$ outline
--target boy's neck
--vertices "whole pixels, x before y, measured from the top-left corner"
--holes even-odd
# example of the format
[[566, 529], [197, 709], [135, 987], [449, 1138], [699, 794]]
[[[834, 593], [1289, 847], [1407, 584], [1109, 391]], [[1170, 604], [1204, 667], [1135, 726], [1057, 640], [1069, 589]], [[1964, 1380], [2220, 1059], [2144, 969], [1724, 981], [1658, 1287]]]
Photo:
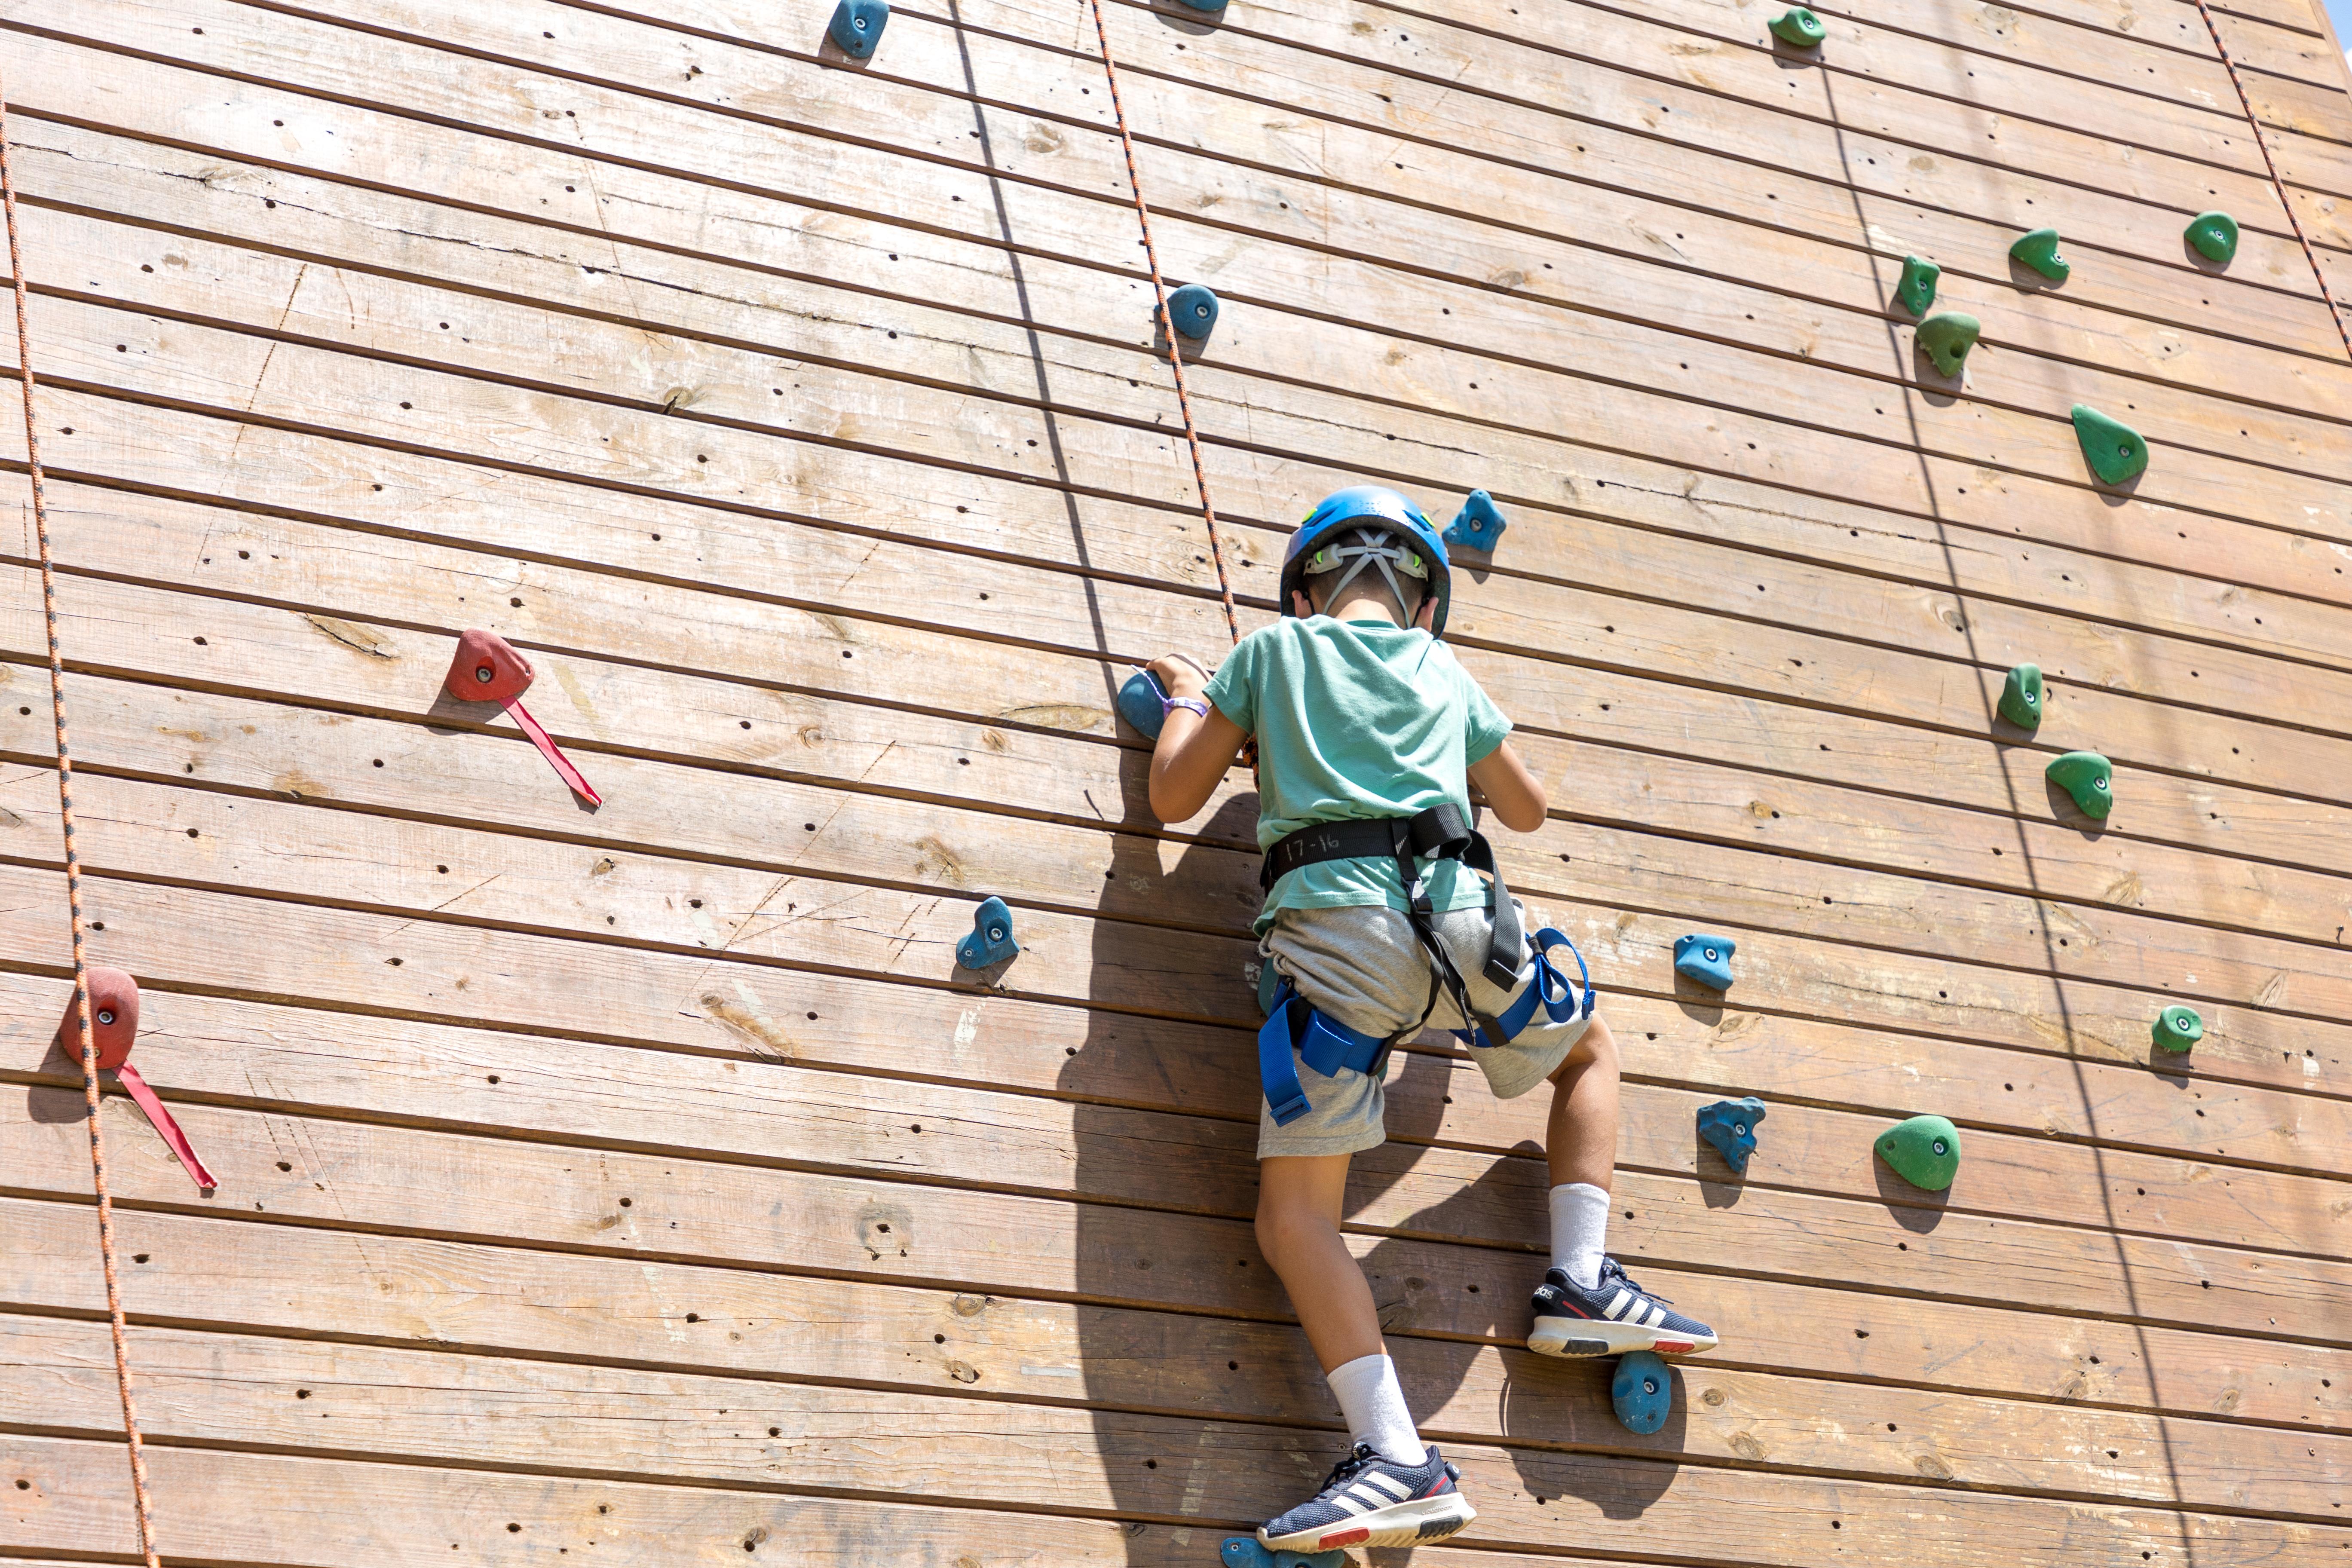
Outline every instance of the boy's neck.
[[1339, 621], [1378, 621], [1394, 628], [1403, 625], [1393, 604], [1381, 590], [1366, 593], [1354, 591], [1351, 584], [1350, 590], [1318, 612]]

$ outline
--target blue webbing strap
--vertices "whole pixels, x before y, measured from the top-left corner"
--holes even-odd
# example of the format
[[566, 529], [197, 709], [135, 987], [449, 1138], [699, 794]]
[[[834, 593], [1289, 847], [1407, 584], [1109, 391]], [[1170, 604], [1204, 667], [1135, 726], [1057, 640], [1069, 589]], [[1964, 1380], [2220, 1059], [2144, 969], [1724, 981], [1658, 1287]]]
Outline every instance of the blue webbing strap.
[[1257, 1037], [1262, 1090], [1277, 1125], [1286, 1125], [1310, 1110], [1292, 1061], [1295, 1054], [1320, 1075], [1334, 1076], [1342, 1067], [1369, 1072], [1383, 1054], [1388, 1040], [1347, 1027], [1306, 1003], [1285, 979], [1279, 985], [1272, 1008]]
[[[1528, 1026], [1539, 1002], [1552, 1023], [1564, 1023], [1576, 1016], [1591, 1017], [1596, 999], [1585, 962], [1572, 942], [1554, 928], [1545, 928], [1535, 934], [1531, 982], [1519, 997], [1494, 1022], [1505, 1040], [1515, 1038]], [[1564, 945], [1577, 960], [1580, 982], [1572, 991], [1564, 975], [1549, 962], [1549, 950]], [[1475, 1030], [1454, 1030], [1454, 1037], [1471, 1048], [1484, 1048], [1490, 1044]]]

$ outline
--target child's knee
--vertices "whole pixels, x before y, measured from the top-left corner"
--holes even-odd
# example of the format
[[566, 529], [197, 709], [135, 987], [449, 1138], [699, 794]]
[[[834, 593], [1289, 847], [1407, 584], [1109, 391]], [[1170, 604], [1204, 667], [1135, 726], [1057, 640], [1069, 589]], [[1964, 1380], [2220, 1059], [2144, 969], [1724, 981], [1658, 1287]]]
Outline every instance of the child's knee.
[[1596, 1069], [1613, 1075], [1620, 1070], [1618, 1046], [1605, 1016], [1595, 1013], [1585, 1031], [1550, 1078], [1555, 1084]]
[[1304, 1194], [1287, 1193], [1262, 1187], [1255, 1220], [1255, 1236], [1261, 1252], [1271, 1261], [1297, 1249], [1303, 1240], [1337, 1228]]

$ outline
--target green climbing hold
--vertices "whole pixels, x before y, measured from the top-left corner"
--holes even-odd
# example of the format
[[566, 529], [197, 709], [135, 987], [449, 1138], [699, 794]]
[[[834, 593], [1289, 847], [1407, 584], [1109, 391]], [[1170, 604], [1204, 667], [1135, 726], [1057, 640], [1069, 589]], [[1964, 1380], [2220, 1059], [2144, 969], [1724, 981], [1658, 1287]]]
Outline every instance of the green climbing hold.
[[2070, 275], [2071, 266], [2057, 253], [2061, 237], [2055, 228], [2042, 228], [2029, 232], [2013, 243], [2009, 251], [2010, 258], [2055, 282], [2064, 282]]
[[2072, 419], [2086, 461], [2097, 479], [2105, 485], [2121, 485], [2139, 476], [2148, 465], [2148, 448], [2143, 438], [2131, 427], [2084, 405], [2076, 404], [2072, 410]]
[[1913, 1185], [1930, 1191], [1943, 1191], [1951, 1185], [1959, 1164], [1960, 1152], [1957, 1130], [1949, 1121], [1939, 1116], [1925, 1115], [1911, 1118], [1883, 1132], [1874, 1142], [1875, 1152], [1889, 1167]]
[[1912, 316], [1925, 318], [1934, 301], [1940, 275], [1940, 266], [1915, 256], [1906, 256], [1895, 296], [1896, 302]]
[[2195, 1010], [2185, 1005], [2176, 1005], [2164, 1008], [2158, 1016], [2152, 1029], [2153, 1041], [2158, 1047], [2168, 1052], [2186, 1052], [2201, 1038], [2204, 1029], [2201, 1018]]
[[1819, 46], [1826, 36], [1825, 26], [1814, 13], [1803, 6], [1794, 6], [1767, 25], [1773, 35], [1792, 47], [1808, 48]]
[[1938, 372], [1947, 376], [1959, 376], [1969, 352], [1978, 342], [1981, 331], [1979, 320], [1964, 313], [1948, 312], [1928, 317], [1916, 330], [1916, 342]]
[[2104, 820], [2112, 805], [2112, 764], [2107, 758], [2092, 751], [2069, 752], [2053, 760], [2045, 770], [2046, 778], [2064, 791], [2085, 815]]
[[2199, 215], [2187, 226], [2185, 236], [2189, 244], [2209, 260], [2225, 268], [2233, 259], [2241, 231], [2236, 221], [2226, 213], [2209, 211]]
[[2023, 663], [2013, 668], [2008, 674], [1998, 706], [1999, 715], [2021, 728], [2030, 730], [2037, 728], [2042, 714], [2043, 678], [2037, 665]]

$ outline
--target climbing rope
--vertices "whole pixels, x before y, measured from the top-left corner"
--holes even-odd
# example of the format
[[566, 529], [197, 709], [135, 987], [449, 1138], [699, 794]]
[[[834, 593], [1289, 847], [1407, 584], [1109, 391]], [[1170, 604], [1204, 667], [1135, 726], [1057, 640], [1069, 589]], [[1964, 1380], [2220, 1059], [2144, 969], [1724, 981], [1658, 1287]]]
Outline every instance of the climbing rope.
[[2195, 1], [2233, 86], [2293, 231], [2315, 275], [2319, 292], [2348, 354], [2352, 356], [2352, 328], [2347, 328], [2343, 311], [2335, 302], [2314, 248], [2299, 221], [2248, 95], [2206, 0]]
[[1149, 210], [1139, 182], [1132, 138], [1124, 115], [1116, 70], [1104, 21], [1101, 0], [1089, 1], [1141, 234], [1154, 294], [1155, 314], [1168, 341], [1169, 360], [1204, 518], [1223, 607], [1231, 637], [1236, 645], [1242, 639], [1216, 519], [1206, 482], [1199, 434], [1190, 407], [1178, 338], [1167, 311], [1165, 291], [1150, 226]]
[[85, 933], [71, 795], [71, 773], [52, 550], [47, 527], [35, 415], [35, 379], [30, 362], [27, 290], [18, 237], [16, 197], [10, 166], [5, 86], [0, 86], [0, 210], [5, 221], [13, 288], [29, 476], [40, 565], [57, 754], [71, 946], [86, 1110], [102, 1263], [118, 1388], [124, 1418], [141, 1547], [147, 1568], [161, 1568], [153, 1539], [152, 1510], [142, 1438], [135, 1414], [127, 1352], [125, 1318], [119, 1288], [110, 1199], [106, 1175], [97, 1056], [85, 953]]

